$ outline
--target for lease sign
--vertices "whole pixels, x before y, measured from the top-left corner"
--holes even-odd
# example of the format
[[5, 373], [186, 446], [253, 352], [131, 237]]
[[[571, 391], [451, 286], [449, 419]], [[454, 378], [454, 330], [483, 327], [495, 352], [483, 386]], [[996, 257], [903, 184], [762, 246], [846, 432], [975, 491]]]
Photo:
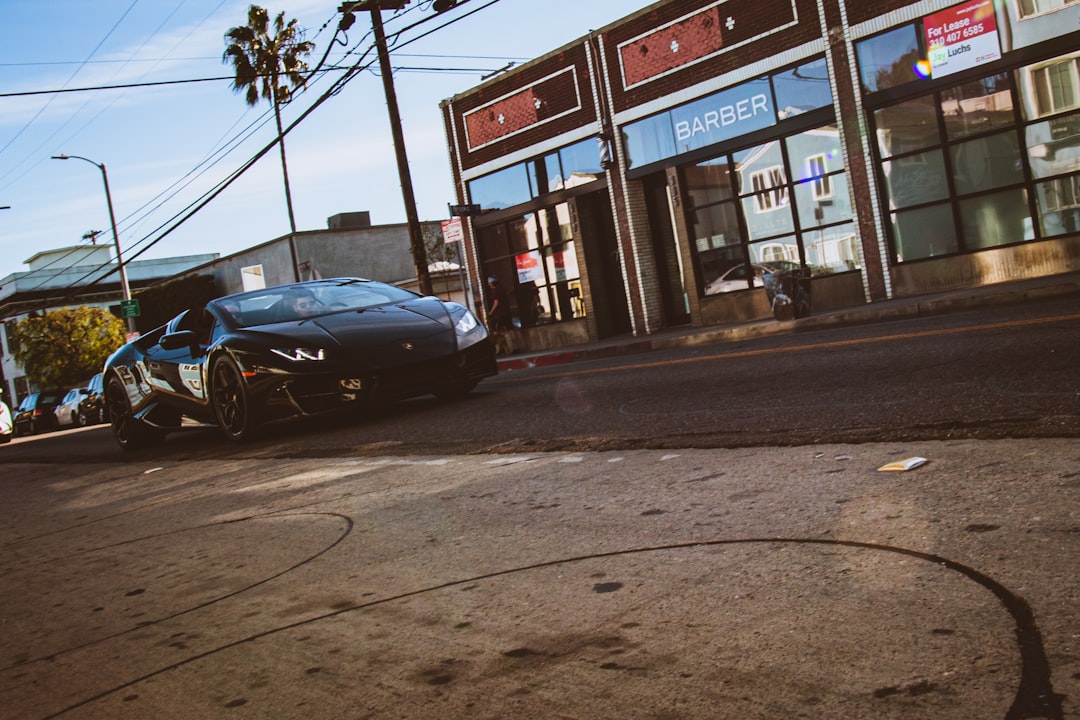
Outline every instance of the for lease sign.
[[999, 59], [1001, 55], [993, 4], [993, 0], [973, 0], [925, 17], [923, 22], [932, 77], [938, 78]]

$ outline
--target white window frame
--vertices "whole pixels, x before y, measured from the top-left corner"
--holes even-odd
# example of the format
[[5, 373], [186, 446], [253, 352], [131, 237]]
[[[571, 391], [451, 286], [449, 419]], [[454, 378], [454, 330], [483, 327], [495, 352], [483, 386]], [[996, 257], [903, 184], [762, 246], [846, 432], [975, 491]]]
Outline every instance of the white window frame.
[[1016, 7], [1019, 18], [1024, 19], [1051, 12], [1061, 9], [1067, 5], [1080, 1], [1080, 0], [1017, 0]]
[[786, 207], [788, 203], [788, 195], [787, 182], [782, 165], [774, 165], [755, 172], [751, 173], [751, 185], [754, 191], [755, 211], [759, 214], [770, 212]]
[[821, 200], [830, 198], [834, 195], [830, 176], [828, 174], [827, 157], [824, 153], [806, 157], [805, 161], [807, 177], [812, 179], [812, 199]]
[[[1066, 68], [1074, 84], [1080, 88], [1080, 57], [1072, 56], [1064, 60], [1054, 63], [1050, 63], [1030, 69], [1030, 74], [1034, 102], [1039, 118], [1044, 117], [1080, 107], [1080, 89], [1076, 93], [1073, 104], [1060, 104], [1060, 99], [1054, 96], [1053, 87], [1050, 81], [1050, 72], [1062, 68]], [[1046, 96], [1050, 99], [1051, 107], [1047, 108], [1041, 106], [1039, 86], [1044, 87]]]

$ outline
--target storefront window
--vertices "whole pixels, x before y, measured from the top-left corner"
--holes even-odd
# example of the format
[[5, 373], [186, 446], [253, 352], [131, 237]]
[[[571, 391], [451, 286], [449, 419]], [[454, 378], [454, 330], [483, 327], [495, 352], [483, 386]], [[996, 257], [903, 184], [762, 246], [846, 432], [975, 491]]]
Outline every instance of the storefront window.
[[951, 208], [947, 203], [891, 214], [896, 245], [897, 260], [903, 262], [956, 253], [959, 249]]
[[856, 44], [856, 52], [863, 93], [871, 93], [895, 87], [921, 79], [916, 70], [916, 63], [920, 60], [921, 54], [917, 25], [907, 25], [862, 41]]
[[[596, 179], [605, 172], [600, 163], [599, 145], [594, 137], [563, 148], [558, 152], [565, 179], [585, 176], [589, 180]], [[569, 186], [582, 183], [567, 180]]]
[[557, 152], [526, 163], [533, 198], [554, 191], [561, 190], [565, 184]]
[[747, 268], [746, 259], [746, 248], [742, 245], [733, 245], [699, 253], [697, 257], [700, 267], [704, 285], [703, 292], [705, 296], [751, 289], [755, 284], [760, 285], [760, 279], [753, 268]]
[[723, 200], [734, 198], [735, 190], [732, 184], [731, 172], [727, 156], [722, 157], [687, 168], [684, 181], [685, 192], [690, 199], [692, 207], [699, 207]]
[[595, 138], [590, 138], [537, 158], [508, 167], [468, 182], [469, 196], [472, 203], [479, 204], [484, 210], [503, 209], [522, 204], [551, 192], [579, 186], [602, 178], [604, 170], [600, 168], [598, 144]]
[[[804, 229], [814, 228], [850, 220], [852, 216], [846, 173], [833, 173], [818, 180], [807, 180], [795, 186], [795, 196], [800, 226]], [[821, 192], [821, 186], [827, 187], [828, 192]]]
[[751, 262], [759, 266], [758, 270], [767, 270], [772, 272], [797, 268], [801, 264], [798, 240], [795, 235], [790, 235], [752, 244], [749, 247]]
[[1043, 235], [1049, 237], [1080, 232], [1080, 175], [1074, 175], [1036, 184], [1036, 195], [1038, 200], [1040, 228]]
[[937, 121], [937, 104], [931, 94], [920, 98], [876, 111], [874, 117], [879, 149], [883, 159], [912, 152], [940, 144], [940, 137]]
[[1080, 170], [1080, 112], [1030, 125], [1026, 128], [1026, 140], [1027, 152], [1033, 176], [1037, 178], [1045, 178]]
[[693, 249], [705, 296], [762, 287], [762, 274], [806, 266], [814, 276], [854, 270], [860, 266], [858, 244], [837, 126], [830, 124], [715, 158], [683, 169], [683, 183], [693, 204], [688, 215], [692, 225]]
[[693, 230], [695, 247], [700, 252], [741, 243], [741, 237], [737, 215], [737, 206], [733, 203], [722, 203], [696, 210], [693, 214], [694, 222]]
[[957, 139], [999, 128], [1008, 127], [1014, 124], [1014, 107], [1008, 73], [1001, 73], [946, 90], [941, 93], [940, 110], [945, 120], [946, 132], [949, 139]]
[[803, 231], [803, 242], [807, 265], [811, 268], [814, 275], [844, 272], [854, 270], [860, 267], [859, 245], [854, 223], [849, 222], [836, 225]]
[[1016, 188], [1005, 191], [959, 201], [959, 210], [964, 247], [969, 250], [977, 250], [1032, 239], [1026, 191], [1022, 188]]
[[986, 136], [951, 146], [950, 153], [954, 186], [958, 194], [968, 194], [1023, 182], [1023, 174], [1018, 141], [1015, 131]]
[[[482, 269], [484, 277], [496, 276], [507, 289], [516, 323], [524, 327], [570, 319], [584, 316], [585, 308], [581, 292], [581, 281], [572, 229], [569, 204], [561, 204], [478, 230], [483, 252]], [[501, 247], [507, 250], [500, 255], [490, 251]], [[507, 237], [509, 242], [499, 243], [498, 238]]]
[[638, 168], [674, 157], [679, 154], [711, 146], [754, 131], [774, 126], [777, 121], [831, 105], [832, 97], [825, 59], [818, 58], [792, 69], [748, 81], [621, 127], [629, 168]]
[[772, 77], [776, 98], [778, 116], [782, 119], [805, 113], [811, 110], [831, 105], [833, 100], [829, 81], [827, 64], [824, 57]]
[[[981, 78], [873, 111], [883, 186], [891, 216], [895, 257], [902, 262], [961, 252], [969, 252], [1077, 232], [1080, 226], [1077, 180], [1080, 168], [1080, 54], [1072, 54]], [[1019, 124], [1015, 108], [1023, 97], [1024, 116], [1031, 122]], [[800, 224], [806, 224], [801, 204], [807, 193], [797, 191]], [[1038, 214], [1032, 218], [1032, 198]]]
[[902, 208], [943, 199], [949, 196], [943, 157], [940, 149], [919, 153], [883, 163], [890, 208]]
[[503, 209], [529, 201], [531, 194], [528, 175], [524, 164], [518, 164], [468, 182], [470, 200], [485, 209]]
[[672, 129], [670, 112], [665, 112], [622, 127], [627, 166], [631, 168], [640, 167], [672, 157], [677, 154], [674, 133]]

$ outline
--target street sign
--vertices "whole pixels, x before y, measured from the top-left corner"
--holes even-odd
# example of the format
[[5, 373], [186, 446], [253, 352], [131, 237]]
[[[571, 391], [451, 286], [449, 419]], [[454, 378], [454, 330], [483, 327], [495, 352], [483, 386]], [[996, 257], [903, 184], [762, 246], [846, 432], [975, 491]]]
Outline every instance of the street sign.
[[450, 220], [442, 221], [441, 225], [445, 244], [450, 244], [464, 241], [464, 234], [461, 220], [457, 217]]
[[452, 216], [462, 217], [469, 216], [475, 216], [481, 214], [481, 206], [478, 204], [463, 204], [459, 205], [448, 205], [449, 214]]
[[123, 300], [120, 302], [121, 314], [121, 318], [130, 318], [139, 317], [141, 313], [139, 302], [137, 299], [133, 298], [129, 300]]

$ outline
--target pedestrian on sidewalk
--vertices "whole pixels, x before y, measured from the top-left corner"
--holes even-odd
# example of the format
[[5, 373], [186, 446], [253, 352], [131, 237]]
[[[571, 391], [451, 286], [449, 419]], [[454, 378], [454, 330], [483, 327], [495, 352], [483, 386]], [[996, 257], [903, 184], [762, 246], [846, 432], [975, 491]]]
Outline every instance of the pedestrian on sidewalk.
[[511, 334], [512, 330], [512, 316], [507, 293], [495, 276], [489, 276], [488, 281], [489, 291], [487, 313], [489, 328], [493, 338], [497, 355], [508, 355], [512, 353], [514, 348]]

